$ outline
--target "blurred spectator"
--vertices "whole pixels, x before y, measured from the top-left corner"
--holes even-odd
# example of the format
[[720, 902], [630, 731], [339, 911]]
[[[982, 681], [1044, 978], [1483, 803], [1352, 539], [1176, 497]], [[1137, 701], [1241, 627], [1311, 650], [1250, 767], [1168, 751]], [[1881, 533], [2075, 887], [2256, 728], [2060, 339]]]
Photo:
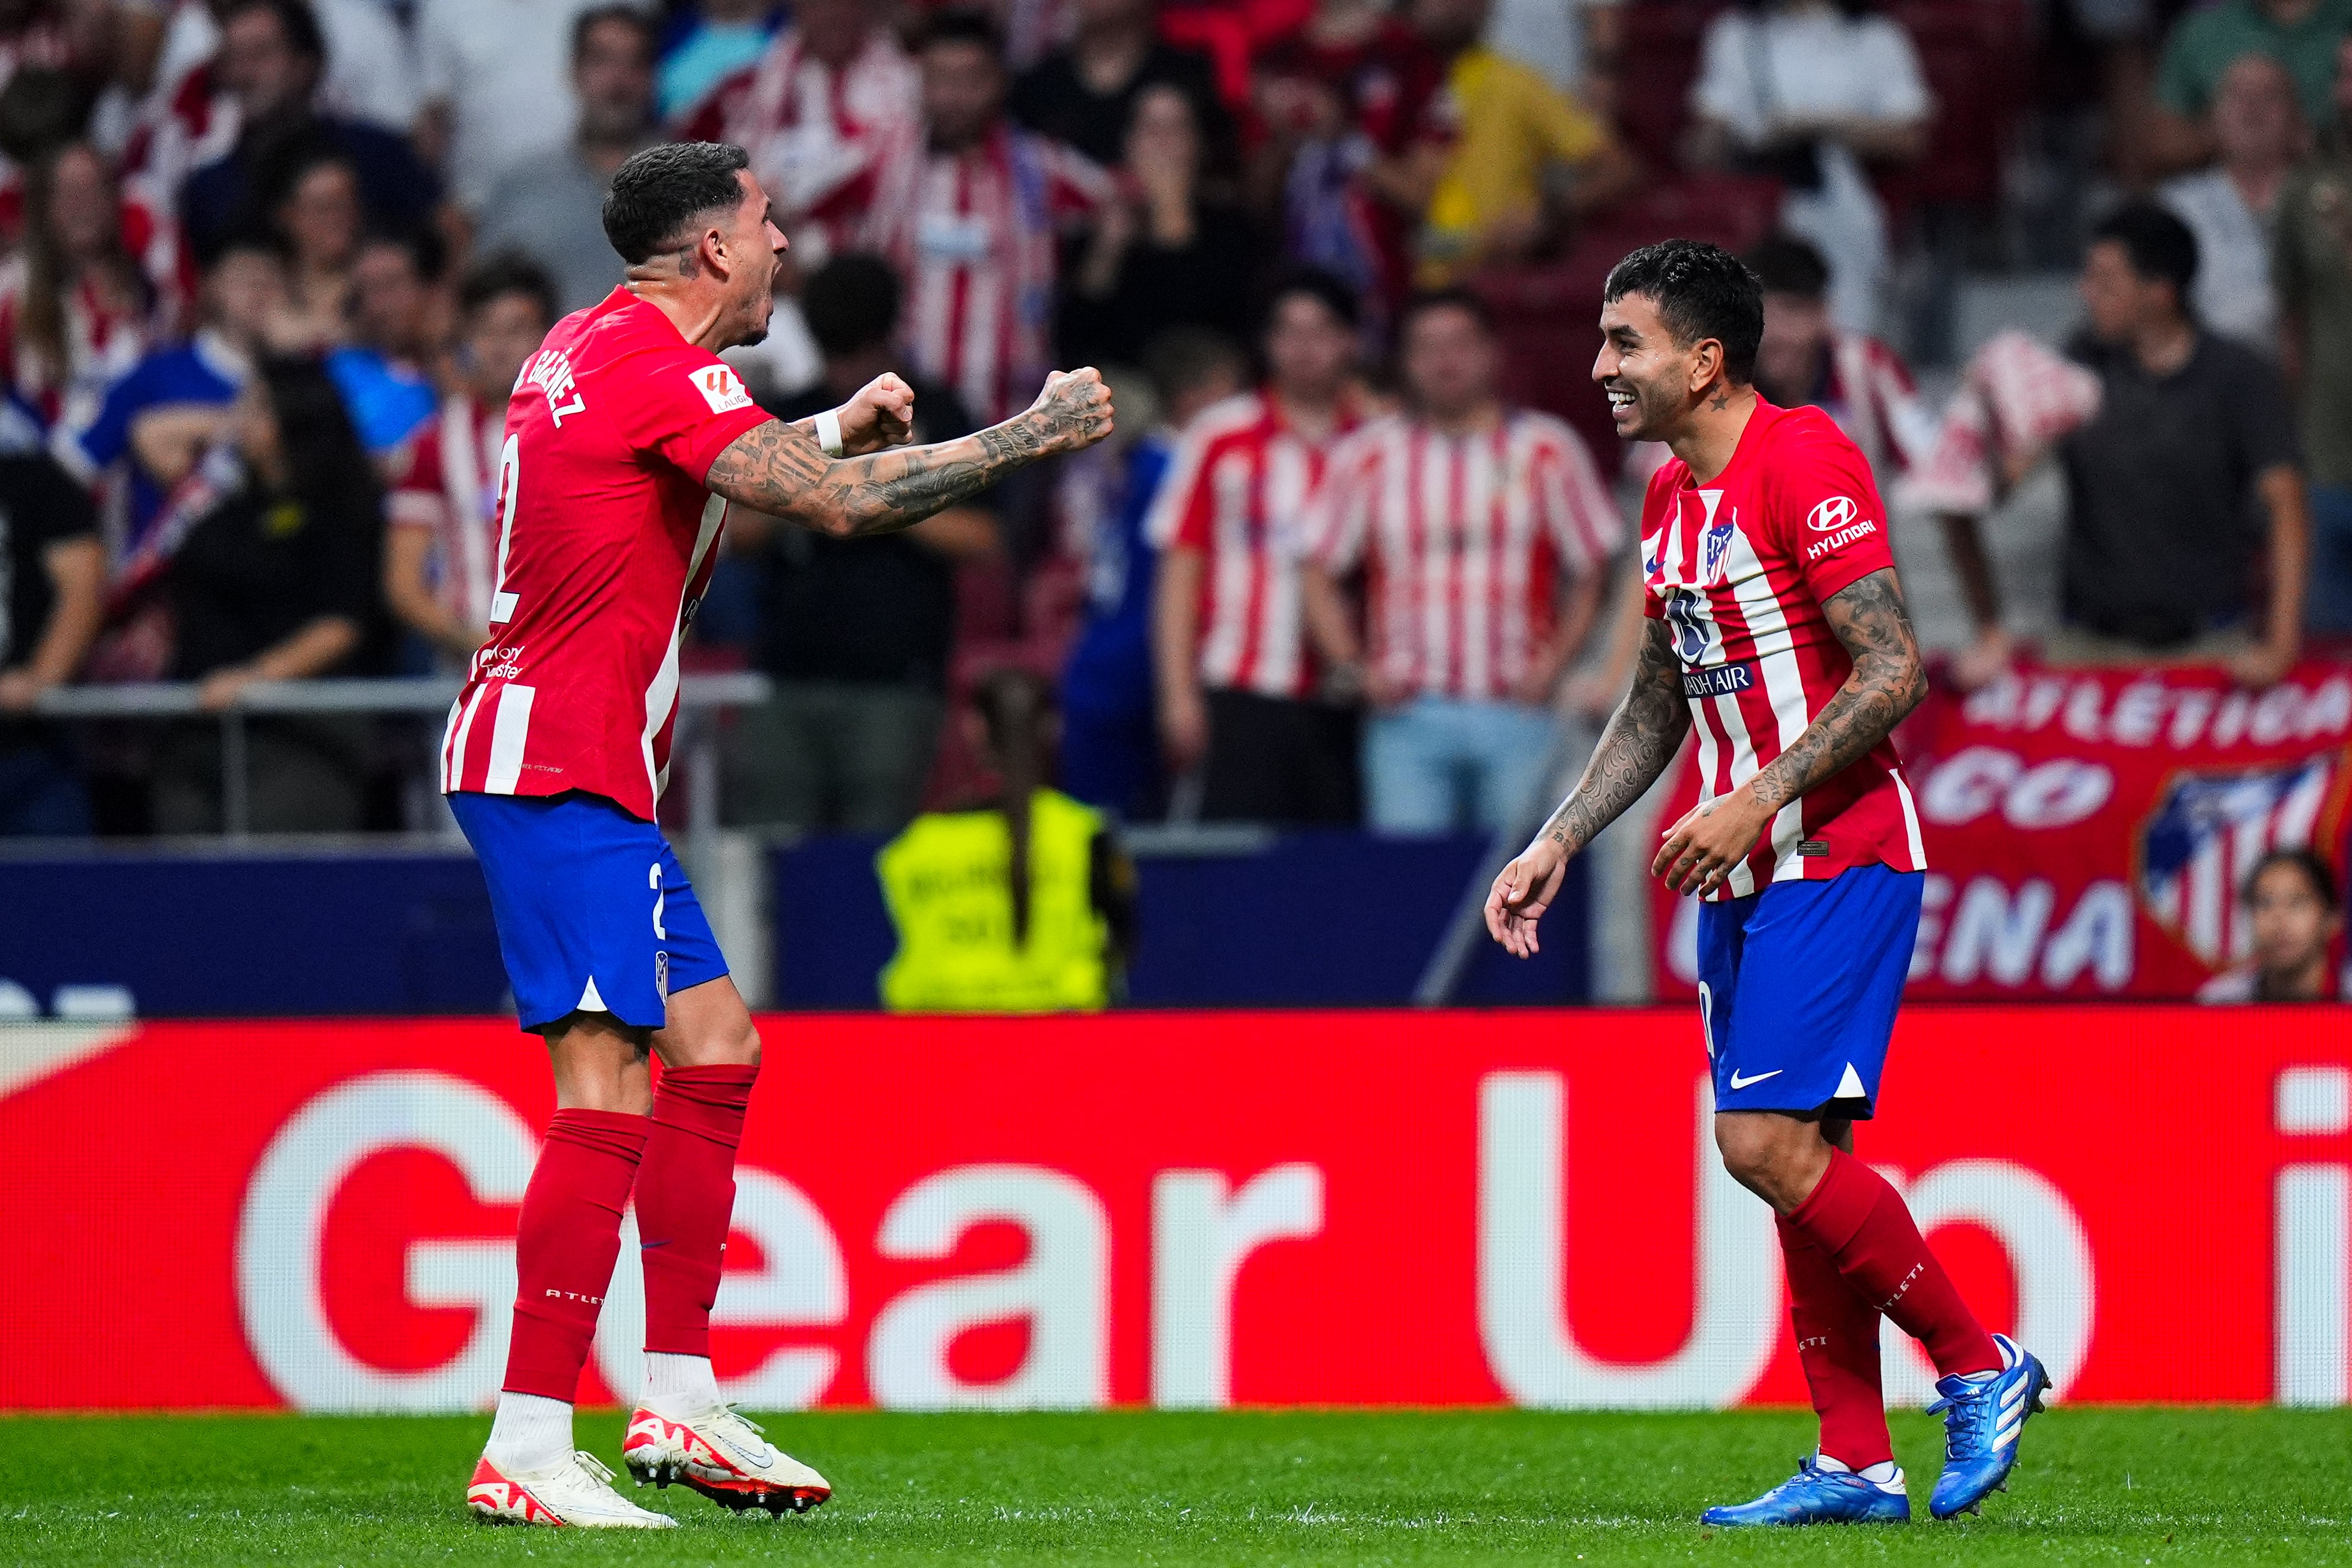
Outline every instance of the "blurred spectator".
[[1157, 83], [1137, 94], [1117, 192], [1098, 213], [1085, 255], [1065, 291], [1058, 336], [1062, 357], [1072, 363], [1136, 365], [1145, 345], [1175, 325], [1204, 327], [1240, 340], [1251, 327], [1251, 295], [1262, 262], [1257, 232], [1246, 214], [1233, 204], [1204, 199], [1202, 191], [1202, 141], [1191, 100], [1174, 87]]
[[2281, 63], [2293, 77], [2306, 122], [2322, 129], [2333, 122], [2336, 110], [2332, 93], [2338, 46], [2352, 30], [2352, 0], [2222, 0], [2182, 15], [2165, 47], [2155, 87], [2158, 110], [2143, 131], [2152, 143], [2152, 161], [2160, 168], [2185, 168], [2205, 162], [2213, 155], [2213, 130], [2209, 121], [2223, 78], [2231, 67], [2249, 54], [2263, 54]]
[[2326, 133], [2319, 154], [2294, 176], [2279, 201], [2274, 261], [2282, 322], [2281, 350], [2289, 382], [2300, 402], [2301, 428], [2310, 470], [2314, 557], [2309, 623], [2315, 632], [2352, 633], [2352, 39], [2339, 47], [2336, 119]]
[[662, 50], [657, 72], [656, 113], [663, 121], [671, 120], [697, 104], [719, 82], [755, 66], [783, 23], [781, 10], [768, 0], [698, 0], [683, 10]]
[[219, 16], [222, 37], [214, 75], [236, 106], [240, 127], [231, 151], [191, 172], [180, 191], [180, 212], [185, 236], [199, 256], [208, 256], [234, 231], [255, 224], [273, 194], [268, 171], [299, 165], [309, 149], [324, 148], [342, 155], [356, 176], [360, 200], [370, 224], [394, 232], [420, 228], [432, 217], [440, 199], [440, 186], [403, 138], [376, 126], [321, 111], [315, 103], [325, 66], [325, 42], [316, 16], [304, 0], [222, 0]]
[[[1444, 285], [1481, 263], [1523, 261], [1554, 230], [1559, 209], [1574, 214], [1604, 205], [1629, 189], [1634, 177], [1633, 163], [1603, 124], [1531, 69], [1479, 42], [1490, 0], [1412, 0], [1413, 25], [1434, 48], [1451, 59], [1443, 90], [1428, 110], [1433, 127], [1451, 140], [1428, 193], [1418, 278], [1425, 286]], [[1554, 200], [1554, 188], [1563, 172], [1570, 183], [1564, 197]]]
[[[1579, 436], [1552, 416], [1504, 407], [1495, 391], [1500, 351], [1486, 306], [1473, 294], [1456, 289], [1417, 298], [1401, 319], [1399, 358], [1409, 412], [1378, 421], [1341, 441], [1306, 516], [1309, 557], [1301, 579], [1307, 627], [1339, 685], [1358, 687], [1372, 705], [1363, 746], [1369, 822], [1383, 832], [1502, 831], [1517, 821], [1542, 784], [1553, 737], [1552, 695], [1595, 621], [1603, 565], [1622, 532], [1621, 520]], [[1335, 579], [1363, 570], [1369, 652], [1339, 595]]]
[[84, 835], [90, 831], [89, 803], [58, 732], [28, 716], [40, 693], [74, 678], [101, 624], [105, 556], [90, 499], [48, 455], [34, 453], [0, 456], [0, 835]]
[[2234, 62], [2223, 74], [2215, 90], [2210, 120], [2221, 162], [2216, 167], [2168, 183], [2158, 198], [2189, 225], [2197, 241], [2200, 262], [2190, 305], [2201, 326], [2273, 356], [2277, 350], [2277, 304], [2272, 278], [2271, 233], [2277, 197], [2292, 168], [2309, 148], [2292, 77], [2268, 55], [2250, 54]]
[[1147, 88], [1164, 85], [1177, 89], [1190, 101], [1207, 166], [1217, 172], [1229, 172], [1235, 154], [1233, 122], [1217, 92], [1213, 68], [1206, 57], [1169, 44], [1158, 35], [1159, 0], [1072, 0], [1075, 32], [1067, 47], [1055, 50], [1021, 76], [1009, 99], [1010, 116], [1029, 130], [1072, 147], [1097, 164], [1108, 166], [1120, 161], [1139, 98]]
[[873, 202], [877, 167], [887, 151], [919, 136], [921, 92], [919, 72], [866, 0], [800, 0], [792, 26], [777, 37], [755, 67], [723, 79], [679, 122], [681, 139], [728, 141], [745, 148], [803, 267], [814, 269], [835, 249], [854, 246]]
[[1360, 423], [1349, 385], [1356, 350], [1357, 306], [1345, 286], [1327, 275], [1305, 272], [1284, 278], [1272, 297], [1261, 341], [1268, 375], [1261, 390], [1216, 404], [1187, 427], [1148, 525], [1161, 556], [1154, 640], [1162, 744], [1171, 774], [1201, 773], [1199, 814], [1209, 819], [1353, 823], [1360, 815], [1357, 723], [1353, 710], [1323, 700], [1302, 625], [1300, 564], [1307, 552], [1302, 527], [1336, 443]]
[[1605, 121], [1614, 119], [1615, 80], [1623, 32], [1623, 8], [1630, 0], [1495, 0], [1484, 37], [1489, 48], [1542, 74], [1557, 89], [1572, 96]]
[[290, 164], [278, 183], [280, 192], [270, 204], [272, 227], [289, 258], [287, 278], [289, 329], [302, 344], [322, 350], [343, 341], [349, 333], [353, 290], [353, 271], [365, 229], [357, 171], [340, 153], [325, 147], [312, 147]]
[[[266, 361], [236, 403], [232, 443], [223, 465], [203, 464], [186, 483], [211, 487], [216, 495], [187, 534], [169, 569], [177, 628], [173, 676], [198, 682], [206, 710], [226, 709], [253, 683], [325, 676], [348, 668], [376, 627], [382, 527], [380, 491], [333, 383], [317, 364], [305, 359]], [[248, 726], [251, 826], [260, 831], [351, 831], [362, 827], [368, 728], [359, 720], [322, 718], [257, 720]], [[206, 722], [175, 731], [155, 766], [152, 814], [156, 831], [169, 834], [217, 832], [222, 827], [220, 727]]]
[[1134, 944], [1135, 871], [1097, 812], [1045, 786], [1055, 718], [1050, 689], [1034, 674], [1002, 670], [982, 681], [973, 698], [987, 758], [999, 780], [998, 799], [977, 810], [924, 814], [881, 851], [875, 862], [899, 944], [878, 980], [883, 1005], [893, 1011], [1025, 1013], [1101, 1010], [1121, 992], [1123, 965]]
[[2241, 893], [2244, 915], [2250, 925], [2253, 957], [2246, 966], [2213, 977], [2198, 990], [2197, 1000], [2209, 1004], [2336, 1001], [2345, 994], [2342, 980], [2331, 963], [2331, 950], [2344, 927], [2334, 873], [2324, 856], [2309, 848], [2275, 849], [2263, 857], [2247, 876]]
[[131, 370], [171, 325], [177, 277], [150, 277], [125, 229], [124, 210], [105, 162], [88, 143], [72, 142], [27, 172], [23, 241], [0, 267], [0, 371], [16, 402], [46, 430], [60, 422], [75, 427], [93, 419], [110, 384]]
[[274, 323], [283, 320], [287, 301], [284, 270], [276, 247], [259, 237], [229, 241], [205, 271], [200, 298], [201, 323], [190, 342], [152, 351], [110, 388], [96, 415], [83, 425], [61, 427], [51, 446], [68, 472], [87, 486], [97, 486], [121, 464], [125, 469], [122, 495], [125, 552], [141, 542], [169, 484], [128, 459], [134, 422], [158, 409], [226, 409], [242, 389]]
[[[856, 831], [895, 831], [915, 815], [936, 748], [954, 635], [956, 563], [989, 555], [999, 548], [996, 520], [984, 498], [949, 509], [905, 531], [866, 539], [835, 540], [736, 509], [729, 535], [764, 571], [763, 614], [752, 661], [776, 682], [772, 700], [739, 717], [728, 783], [733, 821]], [[807, 392], [771, 410], [788, 422], [836, 407], [891, 365], [902, 297], [898, 280], [879, 258], [854, 254], [833, 260], [808, 281], [803, 300], [808, 325], [824, 354], [824, 380]], [[976, 423], [955, 395], [916, 377], [915, 440], [943, 441], [971, 433]]]
[[556, 281], [560, 311], [565, 314], [596, 305], [621, 281], [624, 268], [602, 229], [601, 207], [614, 174], [629, 154], [656, 139], [652, 121], [653, 35], [650, 24], [632, 8], [609, 5], [583, 13], [572, 28], [572, 77], [580, 109], [572, 142], [519, 163], [499, 183], [480, 215], [477, 245], [486, 253], [514, 251], [530, 256]]
[[1112, 386], [1121, 410], [1121, 431], [1066, 464], [1057, 485], [1073, 551], [1084, 564], [1085, 615], [1064, 669], [1061, 786], [1075, 798], [1134, 821], [1159, 816], [1166, 804], [1157, 734], [1152, 646], [1154, 602], [1159, 551], [1146, 524], [1177, 448], [1179, 436], [1202, 410], [1241, 392], [1247, 366], [1237, 344], [1201, 329], [1176, 329], [1150, 346], [1145, 357], [1150, 392], [1122, 380]]
[[372, 455], [397, 465], [394, 455], [433, 414], [438, 403], [433, 367], [445, 334], [444, 306], [438, 291], [444, 257], [438, 238], [428, 231], [400, 237], [373, 235], [362, 245], [354, 258], [351, 342], [327, 354], [325, 367], [340, 390], [362, 444]]
[[1831, 414], [1878, 473], [1891, 477], [1922, 460], [1935, 437], [1935, 416], [1920, 402], [1911, 373], [1896, 351], [1879, 339], [1848, 330], [1832, 320], [1828, 305], [1829, 267], [1816, 246], [1792, 236], [1775, 236], [1744, 258], [1763, 285], [1765, 321], [1755, 370], [1755, 386], [1780, 407], [1819, 406]]
[[383, 597], [394, 618], [430, 643], [445, 668], [463, 668], [486, 638], [498, 564], [499, 488], [507, 403], [525, 362], [538, 349], [556, 319], [555, 287], [543, 270], [527, 258], [510, 255], [492, 257], [468, 272], [460, 288], [457, 379], [436, 412], [406, 443], [388, 507]]
[[1916, 51], [1905, 28], [1863, 0], [1766, 0], [1718, 14], [1705, 37], [1699, 77], [1692, 89], [1693, 159], [1708, 166], [1734, 165], [1780, 179], [1784, 186], [1780, 226], [1812, 242], [1830, 262], [1832, 314], [1842, 328], [1864, 334], [1878, 330], [1890, 256], [1885, 213], [1869, 180], [1864, 164], [1910, 162], [1925, 151], [1932, 104]]
[[[2097, 412], [2057, 442], [2069, 491], [2059, 631], [2046, 651], [2058, 663], [2137, 663], [2155, 657], [2224, 660], [2247, 685], [2267, 686], [2290, 670], [2299, 651], [2309, 535], [2295, 441], [2277, 370], [2255, 351], [2200, 329], [2187, 305], [2199, 267], [2194, 235], [2169, 211], [2139, 202], [2120, 209], [2095, 227], [2081, 281], [2090, 332], [2070, 349], [2101, 381]], [[1947, 537], [1979, 633], [1959, 673], [1968, 685], [1990, 679], [2010, 658], [1996, 591], [1973, 518], [1947, 517]], [[2013, 474], [2034, 461], [2031, 453], [2011, 458]], [[2267, 603], [2257, 594], [2258, 576], [2267, 575]]]
[[1049, 366], [1047, 328], [1058, 277], [1058, 253], [1065, 234], [1089, 221], [1111, 193], [1110, 181], [1097, 166], [1058, 144], [1010, 126], [1003, 117], [1005, 80], [994, 26], [973, 12], [946, 12], [932, 20], [921, 47], [924, 134], [894, 152], [882, 166], [867, 240], [898, 269], [910, 293], [905, 332], [908, 355], [917, 373], [951, 388], [982, 423], [1002, 420], [1032, 402]]
[[580, 114], [566, 56], [575, 49], [574, 32], [579, 17], [610, 0], [420, 0], [415, 25], [425, 102], [413, 135], [427, 160], [444, 171], [460, 204], [478, 213], [505, 172], [541, 155], [560, 150]]
[[1380, 317], [1408, 289], [1412, 273], [1412, 245], [1435, 181], [1443, 172], [1447, 138], [1428, 112], [1446, 78], [1446, 61], [1420, 34], [1395, 20], [1377, 0], [1321, 0], [1304, 30], [1265, 53], [1256, 74], [1256, 109], [1265, 133], [1251, 163], [1251, 197], [1264, 212], [1280, 211], [1285, 254], [1291, 262], [1327, 269], [1351, 284]]

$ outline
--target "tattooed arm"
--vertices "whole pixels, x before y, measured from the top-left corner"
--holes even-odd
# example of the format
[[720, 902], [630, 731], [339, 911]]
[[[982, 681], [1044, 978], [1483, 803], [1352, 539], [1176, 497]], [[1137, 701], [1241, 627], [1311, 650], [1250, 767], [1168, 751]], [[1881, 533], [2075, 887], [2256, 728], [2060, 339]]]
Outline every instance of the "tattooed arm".
[[1847, 768], [1880, 743], [1926, 695], [1926, 676], [1895, 574], [1891, 569], [1873, 572], [1832, 597], [1822, 607], [1830, 625], [1853, 659], [1851, 674], [1802, 733], [1781, 755], [1731, 794], [1696, 809], [1665, 837], [1652, 871], [1677, 893], [1705, 893], [1721, 881], [1748, 854], [1776, 811]]
[[1051, 375], [1034, 405], [1021, 415], [965, 438], [925, 446], [901, 447], [840, 460], [826, 457], [810, 431], [772, 420], [744, 433], [721, 452], [705, 479], [709, 489], [742, 506], [839, 538], [897, 531], [971, 498], [1013, 471], [1051, 455], [1088, 446], [1111, 433], [1113, 419], [1110, 394], [1094, 370]]
[[1541, 830], [1532, 845], [1498, 874], [1485, 909], [1491, 936], [1517, 956], [1526, 957], [1539, 950], [1537, 924], [1559, 894], [1568, 861], [1646, 792], [1670, 764], [1691, 724], [1690, 711], [1681, 685], [1681, 671], [1665, 622], [1645, 622], [1630, 691], [1611, 719], [1580, 781]]

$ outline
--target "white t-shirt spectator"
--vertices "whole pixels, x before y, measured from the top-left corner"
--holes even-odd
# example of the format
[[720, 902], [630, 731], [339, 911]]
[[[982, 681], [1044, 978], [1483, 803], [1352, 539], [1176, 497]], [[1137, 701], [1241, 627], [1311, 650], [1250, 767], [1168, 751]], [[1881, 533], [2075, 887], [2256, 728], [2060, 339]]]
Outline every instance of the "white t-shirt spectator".
[[2200, 265], [2190, 291], [2192, 309], [2204, 326], [2274, 358], [2278, 352], [2277, 300], [2272, 282], [2269, 222], [2249, 207], [2236, 184], [2224, 170], [2214, 168], [2171, 181], [2159, 193], [2161, 201], [2189, 226], [2197, 240]]
[[478, 209], [508, 169], [569, 141], [575, 131], [578, 109], [569, 75], [572, 31], [578, 16], [597, 6], [602, 0], [422, 0], [416, 24], [422, 90], [426, 100], [447, 104], [452, 136], [446, 173], [461, 204]]
[[[1852, 16], [1823, 7], [1793, 12], [1725, 11], [1707, 28], [1691, 103], [1695, 113], [1723, 124], [1743, 149], [1759, 149], [1776, 121], [1835, 117], [1900, 122], [1926, 120], [1934, 108], [1915, 49], [1902, 26], [1883, 16]], [[1859, 161], [1841, 143], [1818, 144], [1820, 181], [1815, 190], [1789, 186], [1780, 216], [1784, 228], [1814, 243], [1830, 265], [1832, 315], [1847, 330], [1873, 334], [1878, 329], [1888, 252], [1885, 214]]]

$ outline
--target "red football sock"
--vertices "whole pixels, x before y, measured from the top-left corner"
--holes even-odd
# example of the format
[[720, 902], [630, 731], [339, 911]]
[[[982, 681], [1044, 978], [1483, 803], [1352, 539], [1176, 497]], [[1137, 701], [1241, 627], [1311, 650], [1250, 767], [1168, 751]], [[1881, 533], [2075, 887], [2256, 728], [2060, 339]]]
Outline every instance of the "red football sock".
[[665, 1070], [657, 1083], [635, 1202], [643, 1251], [648, 1352], [708, 1357], [709, 1312], [717, 1291], [734, 1197], [733, 1165], [757, 1067], [707, 1066]]
[[1921, 1343], [1941, 1376], [1995, 1371], [2002, 1365], [2000, 1352], [1925, 1242], [1900, 1195], [1863, 1161], [1832, 1148], [1829, 1167], [1812, 1194], [1787, 1220], [1831, 1260], [1854, 1293]]
[[1790, 1301], [1790, 1315], [1804, 1374], [1821, 1422], [1820, 1452], [1856, 1471], [1893, 1458], [1885, 1411], [1878, 1337], [1879, 1313], [1855, 1295], [1833, 1263], [1785, 1218], [1777, 1221]]
[[618, 1254], [620, 1222], [647, 1137], [647, 1121], [643, 1115], [562, 1108], [553, 1114], [520, 1213], [516, 1253], [519, 1282], [504, 1391], [572, 1402]]

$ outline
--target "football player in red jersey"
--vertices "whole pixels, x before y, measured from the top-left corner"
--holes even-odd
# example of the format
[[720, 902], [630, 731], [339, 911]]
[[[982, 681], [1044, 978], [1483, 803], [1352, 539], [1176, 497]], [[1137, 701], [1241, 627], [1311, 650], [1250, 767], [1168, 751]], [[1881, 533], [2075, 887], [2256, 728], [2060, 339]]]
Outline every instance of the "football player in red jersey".
[[1030, 410], [971, 437], [908, 448], [912, 392], [886, 373], [839, 409], [789, 425], [761, 411], [716, 352], [764, 336], [783, 238], [739, 147], [684, 142], [641, 151], [616, 172], [602, 217], [626, 278], [604, 302], [557, 323], [514, 384], [497, 475], [499, 526], [488, 641], [451, 712], [442, 748], [442, 784], [483, 868], [522, 1027], [548, 1041], [559, 1104], [518, 1220], [516, 1312], [499, 1410], [467, 1499], [480, 1517], [520, 1522], [648, 1528], [675, 1522], [622, 1499], [601, 1463], [572, 1448], [572, 1402], [618, 1253], [621, 1213], [633, 1200], [643, 1248], [647, 1368], [622, 1453], [638, 1480], [681, 1481], [728, 1507], [804, 1510], [830, 1495], [824, 1478], [779, 1450], [723, 1402], [709, 1358], [709, 1322], [733, 1202], [733, 1159], [760, 1060], [760, 1040], [689, 884], [653, 818], [667, 772], [683, 632], [707, 584], [730, 503], [841, 538], [901, 529], [974, 495], [1026, 463], [1097, 442], [1112, 428], [1110, 396], [1092, 369], [1052, 376]]
[[1664, 441], [1674, 455], [1650, 481], [1641, 520], [1646, 629], [1632, 691], [1612, 717], [1582, 779], [1528, 850], [1497, 876], [1486, 910], [1494, 937], [1522, 957], [1537, 948], [1537, 922], [1558, 894], [1568, 860], [1647, 790], [1691, 734], [1703, 774], [1700, 803], [1666, 834], [1652, 869], [1675, 892], [1699, 896], [1699, 1002], [1714, 1080], [1717, 1140], [1729, 1172], [1776, 1210], [1800, 1355], [1822, 1424], [1821, 1444], [1794, 1478], [1748, 1503], [1707, 1509], [1703, 1521], [1730, 1526], [1908, 1520], [1908, 1497], [1890, 1449], [1879, 1378], [1878, 1321], [1883, 1314], [1921, 1342], [1937, 1368], [1948, 1445], [1930, 1509], [1938, 1519], [1973, 1510], [2005, 1479], [2049, 1378], [2036, 1357], [1982, 1327], [1924, 1240], [1898, 1191], [1853, 1155], [1853, 1122], [1870, 1118], [1918, 925], [1926, 860], [1916, 814], [1888, 737], [1926, 687], [1888, 544], [1885, 512], [1863, 455], [1822, 410], [1775, 408], [1751, 384], [1764, 319], [1759, 281], [1716, 246], [1674, 240], [1633, 253], [1608, 279], [1595, 370], [1622, 437]]

